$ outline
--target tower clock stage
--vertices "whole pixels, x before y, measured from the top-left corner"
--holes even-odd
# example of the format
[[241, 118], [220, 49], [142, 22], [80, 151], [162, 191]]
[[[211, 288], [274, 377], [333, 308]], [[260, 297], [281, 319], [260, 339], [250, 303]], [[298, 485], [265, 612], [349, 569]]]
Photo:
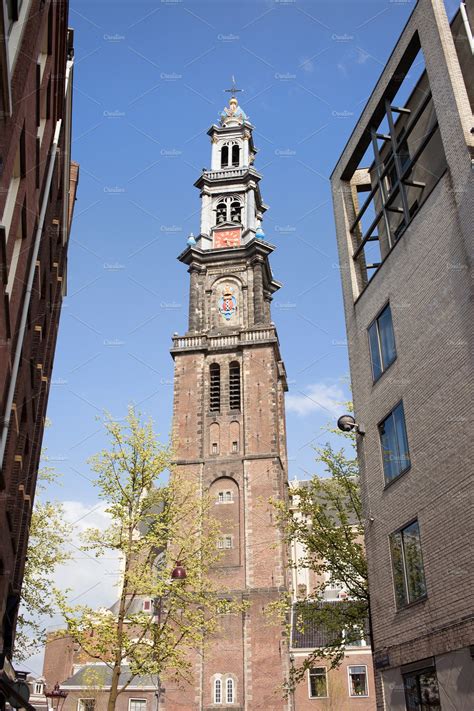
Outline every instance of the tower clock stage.
[[245, 604], [242, 612], [223, 616], [221, 632], [193, 658], [194, 679], [183, 686], [165, 680], [165, 711], [225, 708], [249, 711], [282, 711], [289, 708], [281, 690], [290, 666], [284, 627], [269, 622], [263, 611], [287, 589], [287, 552], [280, 532], [273, 523], [270, 499], [287, 497], [287, 462], [284, 393], [287, 389], [285, 370], [271, 313], [271, 297], [281, 286], [272, 274], [268, 258], [275, 248], [265, 238], [261, 222], [267, 206], [263, 203], [259, 186], [261, 177], [253, 165], [257, 152], [252, 135], [253, 127], [233, 94], [218, 124], [208, 130], [211, 143], [211, 168], [204, 170], [194, 185], [200, 190], [201, 206], [200, 232], [178, 257], [190, 273], [189, 320], [187, 333], [173, 337], [174, 379], [173, 439], [176, 469], [196, 481], [201, 491], [210, 493], [213, 509], [221, 531], [218, 545], [223, 551], [214, 573], [232, 598]]

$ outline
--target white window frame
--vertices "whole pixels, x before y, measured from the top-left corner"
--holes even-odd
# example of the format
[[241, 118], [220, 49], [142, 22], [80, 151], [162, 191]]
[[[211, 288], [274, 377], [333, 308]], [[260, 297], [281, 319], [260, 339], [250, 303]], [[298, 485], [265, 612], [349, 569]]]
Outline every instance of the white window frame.
[[[213, 680], [213, 694], [214, 704], [222, 704], [222, 692], [223, 686], [221, 677], [219, 677]], [[219, 699], [216, 697], [218, 696], [217, 692], [218, 684], [219, 686]]]
[[[225, 687], [226, 703], [229, 704], [233, 704], [235, 701], [235, 683], [233, 678], [232, 677], [228, 677], [225, 682]], [[230, 689], [230, 694], [231, 698], [229, 698], [229, 691]]]
[[35, 682], [35, 688], [34, 692], [36, 695], [40, 695], [43, 694], [44, 684], [41, 682]]
[[311, 669], [308, 669], [307, 677], [308, 687], [308, 699], [325, 699], [329, 698], [329, 690], [328, 681], [327, 666], [323, 665], [313, 667], [313, 669], [324, 669], [325, 680], [326, 682], [326, 692], [327, 692], [325, 696], [313, 696], [311, 693], [311, 682], [310, 675]]
[[92, 697], [85, 697], [83, 698], [79, 698], [77, 704], [77, 711], [85, 711], [84, 702], [89, 701], [95, 702], [94, 703], [94, 708], [96, 704], [96, 699]]
[[[354, 664], [352, 665], [348, 665], [347, 669], [348, 671], [348, 682], [349, 698], [369, 698], [369, 689], [368, 678], [367, 665], [361, 664]], [[362, 695], [352, 694], [351, 674], [350, 669], [356, 667], [364, 667], [365, 671], [366, 693]]]
[[135, 703], [135, 702], [139, 702], [144, 703], [144, 711], [146, 711], [147, 707], [147, 700], [143, 698], [130, 698], [129, 700], [128, 707], [129, 711], [131, 711], [132, 702]]

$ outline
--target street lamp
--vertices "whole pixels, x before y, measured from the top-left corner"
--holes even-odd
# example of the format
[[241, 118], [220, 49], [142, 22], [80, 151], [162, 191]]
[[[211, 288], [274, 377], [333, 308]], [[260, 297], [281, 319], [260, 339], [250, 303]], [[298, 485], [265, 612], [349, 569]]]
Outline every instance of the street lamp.
[[68, 696], [68, 692], [60, 688], [58, 683], [56, 683], [52, 691], [46, 691], [45, 695], [47, 699], [51, 699], [51, 706], [48, 701], [48, 707], [53, 709], [56, 711], [61, 711], [64, 705], [66, 697]]
[[182, 565], [181, 561], [176, 561], [176, 565], [171, 574], [171, 579], [174, 580], [182, 580], [186, 579], [187, 575], [185, 568]]

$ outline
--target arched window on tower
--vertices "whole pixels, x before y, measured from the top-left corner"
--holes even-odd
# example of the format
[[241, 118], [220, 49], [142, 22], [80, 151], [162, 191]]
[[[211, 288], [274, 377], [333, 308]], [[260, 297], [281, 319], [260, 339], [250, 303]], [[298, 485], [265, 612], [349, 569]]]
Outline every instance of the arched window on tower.
[[209, 368], [210, 378], [210, 385], [209, 408], [211, 412], [220, 412], [220, 366], [216, 363], [212, 363]]
[[232, 167], [238, 167], [240, 164], [240, 147], [236, 144], [235, 143], [232, 147]]
[[221, 167], [223, 168], [228, 167], [229, 163], [229, 147], [226, 145], [224, 145], [221, 150]]
[[217, 204], [216, 213], [216, 224], [218, 225], [223, 223], [226, 222], [227, 214], [226, 215], [227, 211], [226, 203], [225, 202], [221, 202]]
[[230, 209], [230, 218], [231, 222], [241, 223], [241, 212], [242, 208], [241, 203], [237, 201], [233, 201], [231, 204]]
[[236, 361], [234, 361], [229, 364], [229, 402], [231, 410], [241, 410], [241, 397], [240, 374], [240, 364]]

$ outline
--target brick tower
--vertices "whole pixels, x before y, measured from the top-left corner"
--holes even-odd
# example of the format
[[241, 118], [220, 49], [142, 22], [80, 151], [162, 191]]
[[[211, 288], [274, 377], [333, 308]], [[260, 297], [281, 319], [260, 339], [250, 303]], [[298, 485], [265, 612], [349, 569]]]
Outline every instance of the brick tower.
[[260, 219], [266, 209], [258, 187], [261, 177], [252, 165], [256, 152], [252, 136], [252, 126], [233, 94], [221, 116], [220, 125], [213, 125], [208, 132], [212, 146], [211, 169], [204, 170], [195, 184], [202, 199], [200, 236], [190, 238], [179, 260], [188, 266], [190, 276], [189, 329], [184, 336], [174, 336], [172, 352], [175, 363], [173, 434], [177, 468], [196, 479], [203, 491], [210, 491], [222, 535], [218, 543], [224, 552], [215, 573], [235, 598], [249, 603], [245, 613], [226, 616], [223, 635], [196, 657], [195, 683], [183, 691], [166, 684], [165, 711], [219, 709], [280, 711], [289, 707], [276, 690], [284, 681], [288, 668], [287, 644], [281, 628], [268, 622], [263, 609], [286, 589], [286, 552], [267, 500], [286, 496], [287, 472], [284, 396], [287, 386], [276, 330], [269, 313], [272, 294], [281, 286], [273, 277], [268, 260], [274, 247], [265, 241]]

